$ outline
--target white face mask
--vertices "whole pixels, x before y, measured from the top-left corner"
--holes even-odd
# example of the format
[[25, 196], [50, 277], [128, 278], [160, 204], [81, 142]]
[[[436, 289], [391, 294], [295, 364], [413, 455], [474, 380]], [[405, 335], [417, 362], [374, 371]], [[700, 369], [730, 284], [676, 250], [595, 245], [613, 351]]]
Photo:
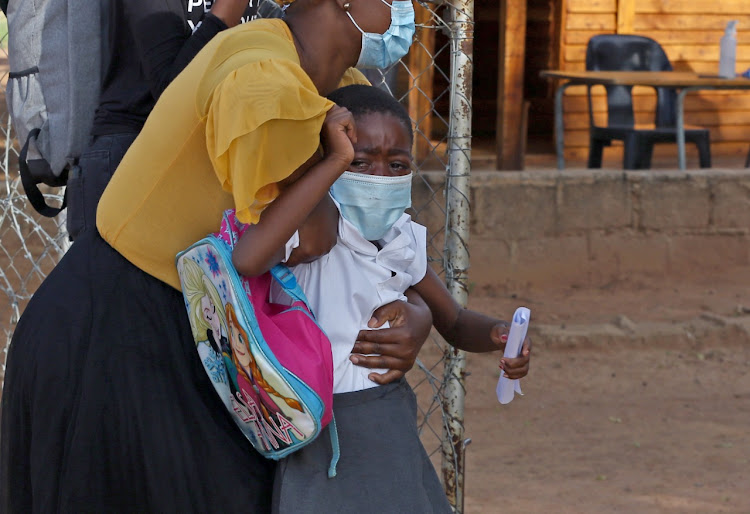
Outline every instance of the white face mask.
[[379, 176], [346, 171], [331, 187], [331, 193], [334, 199], [339, 203], [342, 216], [356, 227], [365, 239], [372, 241], [376, 241], [382, 238], [391, 227], [411, 204], [411, 193], [412, 173], [401, 176]]
[[347, 10], [347, 15], [362, 34], [362, 45], [360, 55], [356, 67], [361, 68], [372, 68], [383, 69], [392, 65], [407, 54], [412, 42], [415, 31], [415, 15], [411, 0], [394, 0], [390, 5], [384, 0], [380, 0], [391, 8], [391, 24], [384, 34], [369, 33], [362, 30]]

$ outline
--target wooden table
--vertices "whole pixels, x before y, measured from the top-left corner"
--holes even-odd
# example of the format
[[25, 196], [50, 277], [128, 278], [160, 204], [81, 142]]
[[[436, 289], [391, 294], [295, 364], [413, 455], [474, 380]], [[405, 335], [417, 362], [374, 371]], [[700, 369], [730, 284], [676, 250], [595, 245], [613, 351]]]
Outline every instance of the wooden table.
[[678, 163], [681, 170], [686, 169], [684, 119], [684, 99], [689, 92], [700, 90], [750, 90], [750, 79], [740, 77], [732, 79], [701, 75], [692, 72], [606, 71], [570, 71], [544, 70], [540, 74], [544, 78], [563, 80], [556, 90], [555, 101], [555, 123], [557, 166], [559, 170], [564, 169], [564, 131], [563, 100], [565, 90], [569, 87], [579, 85], [609, 85], [663, 87], [678, 89], [677, 104], [677, 131]]

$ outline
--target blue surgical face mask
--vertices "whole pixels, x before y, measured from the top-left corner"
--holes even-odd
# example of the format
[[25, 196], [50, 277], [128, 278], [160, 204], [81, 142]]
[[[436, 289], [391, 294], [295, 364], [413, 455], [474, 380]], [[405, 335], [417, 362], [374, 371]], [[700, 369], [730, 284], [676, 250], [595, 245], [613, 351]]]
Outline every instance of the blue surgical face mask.
[[340, 210], [343, 217], [355, 226], [365, 239], [372, 241], [380, 240], [391, 227], [402, 215], [407, 207], [411, 207], [411, 193], [412, 173], [402, 176], [378, 176], [346, 171], [342, 174], [331, 187], [331, 193], [333, 197], [340, 205]]
[[356, 67], [361, 68], [375, 68], [382, 69], [390, 66], [406, 55], [411, 45], [415, 31], [415, 18], [413, 6], [411, 0], [395, 0], [390, 5], [384, 0], [380, 0], [391, 8], [391, 24], [384, 34], [364, 32], [359, 26], [347, 10], [347, 15], [362, 34], [362, 47]]

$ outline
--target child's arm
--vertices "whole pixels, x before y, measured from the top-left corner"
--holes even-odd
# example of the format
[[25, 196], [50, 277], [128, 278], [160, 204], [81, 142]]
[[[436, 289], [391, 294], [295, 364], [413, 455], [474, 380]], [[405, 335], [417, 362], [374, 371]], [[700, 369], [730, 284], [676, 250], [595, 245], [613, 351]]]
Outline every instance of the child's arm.
[[286, 265], [292, 267], [302, 263], [311, 262], [328, 253], [337, 241], [339, 217], [339, 212], [329, 194], [325, 195], [304, 222], [298, 229], [299, 233], [299, 246], [293, 249], [286, 261]]
[[[232, 259], [235, 267], [239, 273], [249, 276], [255, 276], [263, 273], [284, 259], [284, 245], [294, 233], [322, 203], [323, 209], [327, 203], [320, 201], [326, 197], [332, 184], [350, 165], [354, 156], [352, 141], [356, 141], [355, 127], [352, 115], [347, 109], [335, 106], [327, 114], [321, 133], [326, 151], [325, 157], [314, 164], [295, 181], [284, 188], [282, 192], [263, 212], [258, 223], [249, 227], [241, 237], [234, 249]], [[312, 236], [305, 240], [316, 240]]]
[[[510, 324], [462, 307], [452, 298], [446, 287], [433, 270], [428, 265], [426, 275], [414, 288], [429, 306], [433, 316], [433, 324], [444, 339], [456, 348], [474, 353], [504, 350]], [[521, 378], [528, 373], [531, 343], [527, 336], [520, 356], [515, 359], [501, 359], [501, 367], [509, 378]]]

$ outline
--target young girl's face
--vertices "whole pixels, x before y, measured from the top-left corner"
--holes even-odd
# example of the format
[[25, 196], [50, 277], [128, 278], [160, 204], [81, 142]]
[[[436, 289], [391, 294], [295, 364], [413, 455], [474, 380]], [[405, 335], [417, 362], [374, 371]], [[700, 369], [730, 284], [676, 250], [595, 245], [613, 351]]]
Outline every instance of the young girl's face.
[[249, 367], [251, 360], [251, 356], [245, 342], [242, 331], [240, 331], [233, 321], [229, 320], [228, 325], [229, 337], [233, 351], [237, 360], [242, 367]]
[[220, 321], [216, 312], [216, 308], [208, 294], [206, 294], [201, 299], [200, 305], [204, 321], [210, 326], [217, 340], [220, 336]]
[[402, 176], [411, 173], [411, 142], [409, 132], [403, 124], [396, 116], [386, 113], [367, 113], [356, 118], [357, 142], [354, 146], [355, 156], [348, 170], [352, 172], [382, 176]]

